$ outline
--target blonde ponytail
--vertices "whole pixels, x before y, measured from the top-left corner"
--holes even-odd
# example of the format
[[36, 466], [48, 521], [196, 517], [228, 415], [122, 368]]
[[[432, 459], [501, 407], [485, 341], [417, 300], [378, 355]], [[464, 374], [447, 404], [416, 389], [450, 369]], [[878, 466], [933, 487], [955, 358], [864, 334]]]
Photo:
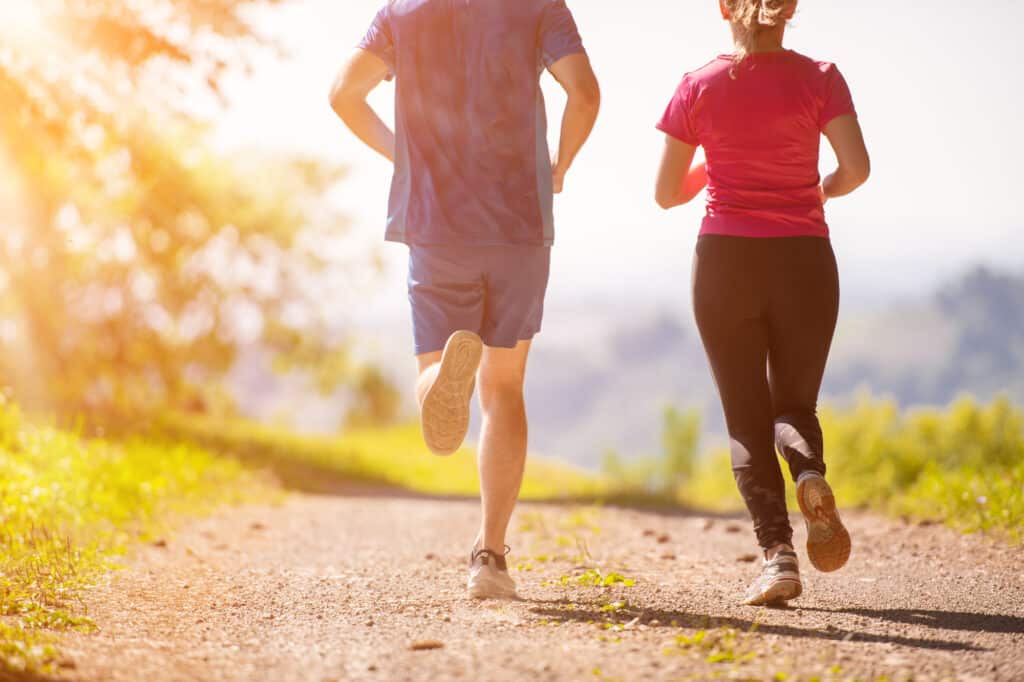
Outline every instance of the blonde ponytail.
[[737, 67], [751, 53], [755, 46], [758, 34], [763, 30], [784, 24], [792, 15], [795, 8], [795, 0], [724, 0], [731, 16], [731, 22], [736, 28], [737, 41], [735, 60]]

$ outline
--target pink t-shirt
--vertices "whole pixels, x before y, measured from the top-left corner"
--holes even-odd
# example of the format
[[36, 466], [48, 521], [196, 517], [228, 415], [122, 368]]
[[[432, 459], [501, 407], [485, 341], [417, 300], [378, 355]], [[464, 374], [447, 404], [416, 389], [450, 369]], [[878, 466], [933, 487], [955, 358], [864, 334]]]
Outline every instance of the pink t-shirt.
[[825, 125], [837, 116], [856, 113], [848, 86], [835, 64], [816, 61], [792, 51], [750, 54], [730, 75], [735, 63], [731, 55], [720, 56], [706, 66], [685, 75], [657, 128], [689, 145], [704, 147], [707, 160], [708, 189], [707, 210], [700, 233], [749, 237], [829, 236], [829, 232], [818, 191], [820, 180], [818, 169], [821, 133]]

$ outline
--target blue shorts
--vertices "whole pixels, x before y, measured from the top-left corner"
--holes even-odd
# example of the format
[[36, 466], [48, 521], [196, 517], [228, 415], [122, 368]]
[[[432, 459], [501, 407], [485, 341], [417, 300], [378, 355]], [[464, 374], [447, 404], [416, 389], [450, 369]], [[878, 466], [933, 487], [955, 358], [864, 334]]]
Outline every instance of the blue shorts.
[[409, 288], [416, 355], [442, 350], [449, 336], [457, 330], [468, 330], [478, 333], [487, 347], [515, 348], [520, 341], [529, 340], [540, 331], [550, 267], [550, 247], [517, 245], [483, 246], [412, 246], [410, 247]]

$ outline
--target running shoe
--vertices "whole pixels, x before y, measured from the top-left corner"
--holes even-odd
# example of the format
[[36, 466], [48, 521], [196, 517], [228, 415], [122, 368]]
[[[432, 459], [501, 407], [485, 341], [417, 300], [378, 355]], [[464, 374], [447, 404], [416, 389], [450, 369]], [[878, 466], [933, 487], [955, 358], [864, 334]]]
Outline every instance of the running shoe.
[[851, 539], [839, 516], [832, 490], [823, 477], [815, 472], [810, 472], [799, 476], [796, 491], [796, 496], [807, 526], [807, 554], [813, 566], [818, 570], [824, 572], [831, 572], [841, 569], [847, 562], [851, 552]]
[[488, 549], [474, 550], [471, 554], [469, 576], [467, 586], [470, 597], [476, 599], [517, 599], [516, 585], [508, 572], [506, 558], [509, 549], [506, 545], [505, 554], [500, 554]]
[[794, 550], [785, 549], [778, 552], [774, 558], [770, 560], [765, 559], [763, 563], [761, 573], [748, 588], [744, 598], [743, 604], [756, 606], [769, 605], [781, 605], [800, 596], [802, 592], [802, 584], [799, 573], [798, 558]]
[[421, 422], [424, 439], [429, 449], [436, 455], [445, 456], [453, 454], [461, 447], [469, 428], [470, 412], [470, 403], [475, 385], [475, 379], [482, 355], [483, 345], [479, 335], [469, 331], [456, 331], [447, 341], [436, 378], [424, 395], [421, 411]]

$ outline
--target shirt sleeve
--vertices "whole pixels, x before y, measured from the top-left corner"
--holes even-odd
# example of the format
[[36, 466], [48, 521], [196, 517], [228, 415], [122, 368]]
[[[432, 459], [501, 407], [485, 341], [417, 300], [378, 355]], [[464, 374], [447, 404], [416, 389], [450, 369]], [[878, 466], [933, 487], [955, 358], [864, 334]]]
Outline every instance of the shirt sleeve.
[[684, 77], [657, 125], [657, 129], [687, 144], [695, 147], [700, 145], [696, 131], [693, 113], [692, 92], [691, 84], [688, 77]]
[[369, 29], [357, 47], [367, 51], [376, 56], [386, 63], [389, 68], [388, 80], [394, 77], [395, 67], [395, 48], [390, 24], [389, 7], [385, 6], [376, 15]]
[[563, 0], [550, 0], [545, 7], [541, 22], [539, 37], [541, 52], [544, 65], [547, 69], [561, 59], [567, 56], [578, 53], [586, 53], [573, 15]]
[[818, 128], [823, 129], [830, 121], [839, 116], [847, 114], [856, 114], [851, 92], [845, 79], [836, 66], [829, 63], [825, 68], [824, 73], [825, 74], [823, 99]]

